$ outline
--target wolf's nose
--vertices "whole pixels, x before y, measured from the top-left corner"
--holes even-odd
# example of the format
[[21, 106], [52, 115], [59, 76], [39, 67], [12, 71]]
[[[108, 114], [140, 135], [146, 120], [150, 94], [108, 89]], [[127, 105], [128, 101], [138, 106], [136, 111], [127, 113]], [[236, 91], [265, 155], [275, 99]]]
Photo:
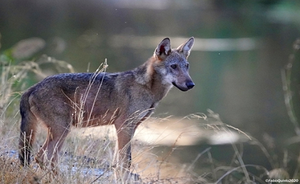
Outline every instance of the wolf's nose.
[[190, 89], [194, 87], [195, 85], [192, 81], [188, 81], [187, 83], [186, 81], [186, 85], [188, 89]]

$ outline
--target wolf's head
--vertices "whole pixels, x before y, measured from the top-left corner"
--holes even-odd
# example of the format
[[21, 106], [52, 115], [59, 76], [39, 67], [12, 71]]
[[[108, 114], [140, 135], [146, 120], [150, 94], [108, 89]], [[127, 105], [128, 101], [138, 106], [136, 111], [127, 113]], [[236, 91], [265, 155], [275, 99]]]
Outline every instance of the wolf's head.
[[155, 67], [156, 72], [162, 76], [163, 80], [162, 82], [167, 84], [171, 84], [175, 86], [182, 91], [186, 91], [194, 87], [195, 85], [191, 78], [189, 74], [189, 64], [187, 60], [191, 50], [194, 43], [194, 39], [192, 36], [187, 42], [182, 44], [178, 48], [174, 49], [171, 48], [170, 39], [166, 38], [162, 40], [155, 50], [154, 55], [158, 60], [157, 67]]

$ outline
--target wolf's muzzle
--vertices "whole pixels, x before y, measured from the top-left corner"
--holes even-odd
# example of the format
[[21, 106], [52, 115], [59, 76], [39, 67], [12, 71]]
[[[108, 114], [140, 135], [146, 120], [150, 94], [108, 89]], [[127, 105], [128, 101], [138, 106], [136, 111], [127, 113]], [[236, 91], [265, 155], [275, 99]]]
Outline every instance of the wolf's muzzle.
[[196, 85], [192, 82], [194, 81], [188, 81], [187, 80], [186, 85], [188, 89], [191, 89]]

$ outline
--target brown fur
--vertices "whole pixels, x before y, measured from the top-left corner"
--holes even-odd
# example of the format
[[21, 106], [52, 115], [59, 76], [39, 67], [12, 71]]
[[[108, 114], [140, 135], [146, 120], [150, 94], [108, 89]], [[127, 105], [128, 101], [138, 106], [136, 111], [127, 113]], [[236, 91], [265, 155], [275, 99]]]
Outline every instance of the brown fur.
[[118, 73], [74, 73], [54, 75], [47, 78], [28, 89], [22, 96], [20, 104], [20, 113], [22, 117], [19, 146], [19, 157], [22, 165], [29, 165], [30, 159], [30, 153], [36, 132], [37, 123], [41, 122], [47, 127], [48, 131], [47, 138], [44, 144], [36, 156], [36, 161], [43, 165], [45, 155], [52, 166], [54, 166], [59, 152], [66, 137], [70, 131], [70, 126], [82, 127], [97, 126], [113, 124], [117, 130], [119, 158], [124, 168], [129, 168], [131, 163], [131, 140], [138, 125], [144, 120], [151, 115], [158, 102], [165, 96], [173, 85], [183, 91], [191, 89], [194, 85], [188, 73], [188, 64], [187, 59], [194, 42], [194, 38], [190, 38], [187, 42], [183, 44], [176, 49], [171, 49], [170, 40], [166, 37], [157, 47], [153, 56], [142, 65], [132, 70]]

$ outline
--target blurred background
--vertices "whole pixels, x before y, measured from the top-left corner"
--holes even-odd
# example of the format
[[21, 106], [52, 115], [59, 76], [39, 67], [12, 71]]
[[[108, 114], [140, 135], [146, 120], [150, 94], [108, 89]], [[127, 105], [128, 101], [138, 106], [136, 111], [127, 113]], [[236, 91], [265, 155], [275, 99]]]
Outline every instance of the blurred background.
[[[181, 117], [194, 113], [207, 113], [208, 108], [218, 114], [223, 122], [236, 127], [263, 142], [267, 139], [275, 142], [273, 148], [278, 151], [276, 155], [282, 155], [285, 140], [296, 135], [295, 128], [290, 121], [287, 112], [284, 99], [281, 71], [288, 63], [290, 54], [293, 53], [293, 42], [300, 37], [300, 1], [280, 0], [255, 0], [251, 1], [237, 0], [132, 0], [51, 0], [0, 0], [0, 17], [1, 51], [9, 49], [20, 40], [33, 37], [38, 37], [46, 41], [46, 45], [42, 52], [57, 59], [66, 61], [74, 66], [76, 72], [94, 72], [106, 58], [108, 62], [108, 72], [128, 70], [140, 65], [150, 57], [158, 43], [165, 37], [170, 37], [172, 46], [176, 47], [193, 35], [197, 39], [189, 58], [190, 66], [190, 74], [196, 85], [193, 89], [184, 93], [174, 88], [170, 93], [160, 104], [154, 116], [167, 115]], [[259, 160], [255, 153], [250, 152], [254, 160]], [[192, 150], [199, 152], [200, 147], [195, 146]], [[266, 162], [264, 167], [271, 168]]]

